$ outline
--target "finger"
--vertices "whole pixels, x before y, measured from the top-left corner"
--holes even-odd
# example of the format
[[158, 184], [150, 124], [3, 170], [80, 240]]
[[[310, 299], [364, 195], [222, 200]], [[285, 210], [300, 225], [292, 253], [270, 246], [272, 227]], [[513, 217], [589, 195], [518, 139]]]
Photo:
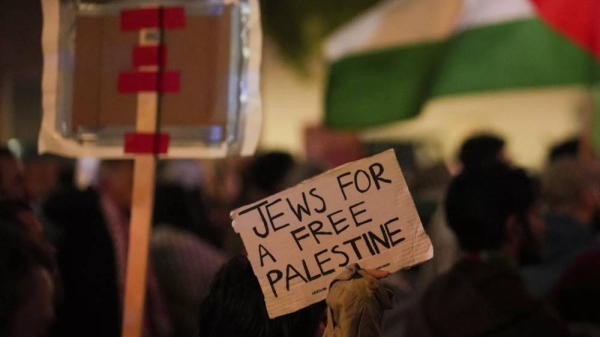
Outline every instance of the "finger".
[[370, 270], [365, 270], [366, 273], [375, 278], [379, 280], [380, 279], [382, 279], [386, 277], [390, 274], [388, 271], [382, 270], [378, 270], [368, 269]]

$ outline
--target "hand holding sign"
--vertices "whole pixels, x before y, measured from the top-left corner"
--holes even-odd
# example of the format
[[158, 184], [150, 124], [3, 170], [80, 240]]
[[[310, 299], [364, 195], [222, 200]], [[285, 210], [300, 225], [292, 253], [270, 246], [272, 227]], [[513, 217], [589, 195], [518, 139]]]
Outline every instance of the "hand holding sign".
[[384, 153], [339, 167], [287, 190], [232, 212], [233, 227], [241, 236], [256, 275], [261, 285], [269, 314], [271, 318], [295, 311], [325, 298], [331, 281], [344, 267], [357, 262], [364, 268], [385, 270], [391, 272], [426, 261], [434, 255], [429, 239], [424, 231], [393, 151], [389, 150]]

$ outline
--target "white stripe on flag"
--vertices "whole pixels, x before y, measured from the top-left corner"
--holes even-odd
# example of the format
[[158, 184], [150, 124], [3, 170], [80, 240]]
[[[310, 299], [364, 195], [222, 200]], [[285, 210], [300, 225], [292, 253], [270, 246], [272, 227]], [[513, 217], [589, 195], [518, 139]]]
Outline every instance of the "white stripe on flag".
[[535, 10], [529, 0], [465, 0], [464, 6], [459, 18], [457, 26], [457, 31], [462, 31], [472, 28], [532, 17], [535, 16]]
[[351, 54], [407, 45], [442, 40], [453, 33], [456, 21], [462, 7], [463, 0], [389, 0], [376, 6], [348, 24], [334, 32], [324, 45], [325, 56], [330, 62]]

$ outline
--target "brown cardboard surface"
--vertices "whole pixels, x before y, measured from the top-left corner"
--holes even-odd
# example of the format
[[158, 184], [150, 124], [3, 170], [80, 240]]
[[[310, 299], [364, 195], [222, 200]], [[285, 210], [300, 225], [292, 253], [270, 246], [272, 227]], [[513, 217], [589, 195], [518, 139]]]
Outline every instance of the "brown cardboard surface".
[[[181, 74], [181, 92], [164, 94], [161, 107], [161, 123], [162, 127], [219, 125], [224, 126], [227, 121], [227, 107], [229, 76], [231, 17], [231, 7], [226, 7], [222, 16], [186, 16], [186, 28], [166, 31], [164, 40], [168, 50], [166, 70], [178, 70]], [[77, 132], [80, 128], [93, 129], [110, 126], [135, 126], [136, 94], [122, 94], [118, 92], [118, 74], [123, 71], [135, 71], [131, 60], [132, 50], [137, 44], [139, 32], [121, 32], [119, 16], [79, 16], [77, 20], [72, 121], [73, 131]]]
[[78, 20], [77, 25], [79, 31], [76, 35], [75, 44], [80, 47], [76, 49], [76, 60], [74, 67], [73, 87], [72, 124], [75, 131], [80, 126], [89, 127], [99, 125], [100, 109], [100, 89], [101, 69], [100, 64], [101, 52], [102, 30], [98, 29], [102, 24], [103, 18], [92, 17]]
[[393, 150], [389, 150], [380, 154], [341, 166], [317, 177], [305, 181], [294, 187], [253, 204], [234, 210], [231, 215], [233, 229], [241, 235], [255, 273], [261, 285], [270, 317], [274, 318], [295, 311], [326, 298], [331, 281], [349, 264], [359, 263], [361, 267], [369, 269], [382, 269], [392, 272], [426, 261], [434, 255], [431, 243], [423, 228]]

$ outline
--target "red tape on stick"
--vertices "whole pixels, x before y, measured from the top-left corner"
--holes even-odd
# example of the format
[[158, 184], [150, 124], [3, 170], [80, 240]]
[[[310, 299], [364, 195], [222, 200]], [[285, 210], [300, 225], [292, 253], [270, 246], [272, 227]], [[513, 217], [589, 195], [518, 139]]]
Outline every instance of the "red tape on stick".
[[130, 154], [164, 154], [168, 151], [170, 136], [165, 133], [126, 133], [124, 137], [124, 152]]
[[[137, 9], [123, 10], [120, 15], [121, 29], [123, 31], [135, 31], [147, 28], [158, 28], [160, 23], [159, 17], [161, 10], [158, 8], [144, 8], [142, 9]], [[184, 7], [166, 7], [162, 9], [163, 16], [162, 19], [162, 27], [165, 29], [176, 29], [185, 27], [186, 22], [185, 15], [185, 11]]]
[[144, 66], [165, 66], [167, 62], [167, 46], [138, 46], [133, 49], [132, 60], [133, 66], [137, 67]]
[[118, 85], [118, 89], [120, 93], [135, 93], [144, 91], [149, 92], [175, 93], [180, 91], [180, 71], [169, 71], [167, 72], [161, 73], [161, 84], [159, 89], [158, 85], [158, 72], [123, 72], [119, 74]]

